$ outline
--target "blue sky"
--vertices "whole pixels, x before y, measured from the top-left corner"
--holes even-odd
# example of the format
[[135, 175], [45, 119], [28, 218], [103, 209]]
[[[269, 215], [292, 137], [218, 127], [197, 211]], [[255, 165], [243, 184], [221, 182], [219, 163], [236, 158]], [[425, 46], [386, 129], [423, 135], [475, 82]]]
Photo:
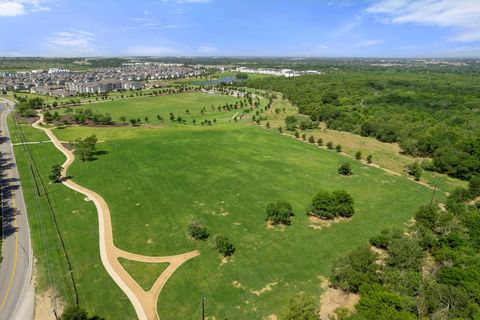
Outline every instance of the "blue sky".
[[268, 56], [373, 57], [476, 57], [480, 56], [480, 0], [330, 0], [135, 0], [0, 0], [0, 56], [131, 56], [135, 55], [176, 56]]

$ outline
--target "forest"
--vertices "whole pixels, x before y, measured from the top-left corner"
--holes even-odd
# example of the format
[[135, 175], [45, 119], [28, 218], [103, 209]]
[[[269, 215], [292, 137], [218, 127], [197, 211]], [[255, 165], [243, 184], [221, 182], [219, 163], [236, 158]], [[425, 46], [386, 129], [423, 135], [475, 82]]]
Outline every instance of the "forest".
[[475, 72], [466, 70], [462, 72], [409, 69], [397, 70], [392, 69], [374, 70], [336, 70], [330, 69], [323, 74], [291, 78], [275, 77], [250, 80], [243, 84], [249, 87], [282, 92], [286, 98], [298, 107], [300, 113], [307, 115], [314, 121], [323, 121], [328, 128], [350, 132], [364, 136], [372, 136], [383, 142], [398, 143], [405, 154], [428, 158], [421, 164], [425, 170], [437, 171], [458, 178], [466, 180], [480, 173], [480, 80]]

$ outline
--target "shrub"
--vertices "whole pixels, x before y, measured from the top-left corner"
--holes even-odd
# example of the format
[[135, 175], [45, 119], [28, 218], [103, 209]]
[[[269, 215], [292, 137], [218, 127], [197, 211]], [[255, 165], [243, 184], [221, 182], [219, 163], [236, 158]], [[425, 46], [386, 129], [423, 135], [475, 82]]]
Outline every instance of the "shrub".
[[323, 139], [322, 138], [318, 138], [317, 143], [318, 146], [323, 146]]
[[306, 134], [304, 134], [306, 133], [302, 134], [302, 140], [306, 140]]
[[361, 160], [362, 156], [362, 152], [361, 151], [357, 151], [355, 155], [355, 159], [357, 160]]
[[214, 241], [216, 250], [220, 253], [225, 257], [232, 256], [235, 251], [236, 250], [232, 243], [230, 243], [227, 237], [219, 235], [220, 236], [216, 236]]
[[367, 158], [367, 163], [371, 164], [372, 162], [372, 161], [373, 156], [372, 155], [368, 155]]
[[480, 196], [480, 175], [475, 175], [477, 176], [472, 176], [472, 177], [469, 182], [468, 189], [469, 187], [469, 191], [472, 197], [476, 197]]
[[294, 134], [295, 138], [299, 138], [299, 132], [297, 131], [296, 130]]
[[420, 178], [422, 174], [422, 169], [418, 161], [415, 162], [410, 164], [408, 164], [405, 168], [407, 173], [410, 175], [414, 176], [414, 177], [416, 181], [420, 180]]
[[326, 145], [328, 149], [332, 150], [333, 148], [333, 142], [329, 141]]
[[314, 142], [315, 144], [315, 139], [313, 135], [310, 135], [308, 139], [308, 142], [313, 144]]
[[331, 193], [324, 191], [320, 191], [312, 200], [312, 202], [307, 210], [307, 215], [312, 215], [322, 219], [332, 219], [339, 216], [348, 218], [354, 214], [353, 199], [346, 191], [341, 190], [337, 190]]
[[283, 312], [281, 314], [280, 319], [285, 320], [317, 320], [319, 319], [315, 301], [312, 297], [303, 293], [299, 294], [292, 298], [284, 308]]
[[390, 238], [390, 233], [389, 229], [383, 229], [379, 235], [372, 237], [369, 241], [370, 244], [375, 247], [381, 249], [387, 249], [389, 244]]
[[342, 150], [342, 146], [339, 144], [335, 146], [336, 152], [341, 152]]
[[206, 227], [202, 226], [202, 225], [195, 221], [192, 221], [190, 225], [188, 226], [187, 231], [188, 235], [193, 238], [197, 240], [204, 240], [208, 238], [209, 234]]
[[283, 129], [281, 126], [279, 127], [278, 128], [279, 133], [283, 133]]
[[338, 173], [342, 175], [351, 175], [352, 173], [352, 171], [350, 163], [346, 162], [345, 162], [341, 164], [338, 169]]
[[[267, 129], [270, 129], [270, 123], [269, 122], [266, 122], [266, 127]], [[216, 122], [216, 121], [213, 121]], [[215, 119], [214, 119], [215, 120]]]
[[274, 224], [280, 224], [289, 225], [291, 222], [291, 217], [294, 216], [293, 210], [291, 205], [284, 201], [276, 201], [278, 202], [273, 202], [267, 205], [266, 210], [266, 220]]

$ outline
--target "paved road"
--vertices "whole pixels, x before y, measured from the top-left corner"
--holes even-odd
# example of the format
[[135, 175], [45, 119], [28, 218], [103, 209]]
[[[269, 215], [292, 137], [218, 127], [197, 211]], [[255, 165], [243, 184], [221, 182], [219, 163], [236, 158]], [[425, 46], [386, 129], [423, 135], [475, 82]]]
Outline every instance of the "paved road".
[[3, 223], [2, 224], [3, 235], [2, 260], [0, 267], [0, 320], [28, 320], [33, 318], [34, 304], [34, 291], [32, 283], [32, 273], [33, 259], [31, 247], [30, 233], [25, 205], [18, 172], [14, 156], [6, 121], [7, 116], [13, 106], [11, 102], [0, 99], [0, 181]]

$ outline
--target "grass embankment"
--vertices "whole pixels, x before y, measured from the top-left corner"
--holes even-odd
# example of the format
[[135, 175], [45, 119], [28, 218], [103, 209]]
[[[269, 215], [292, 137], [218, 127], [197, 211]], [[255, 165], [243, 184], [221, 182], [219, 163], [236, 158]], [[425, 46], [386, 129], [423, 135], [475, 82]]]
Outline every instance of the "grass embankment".
[[[70, 171], [73, 179], [102, 195], [111, 208], [115, 244], [121, 249], [145, 255], [170, 255], [198, 249], [201, 255], [182, 266], [167, 283], [159, 299], [160, 316], [167, 319], [192, 317], [196, 312], [200, 298], [206, 297], [208, 302], [207, 314], [219, 318], [252, 319], [278, 312], [292, 294], [302, 291], [317, 295], [322, 291], [319, 277], [328, 275], [332, 262], [341, 255], [362, 243], [385, 227], [399, 226], [409, 221], [418, 206], [429, 202], [432, 194], [430, 190], [403, 177], [392, 176], [379, 169], [366, 166], [351, 160], [354, 176], [346, 177], [338, 175], [337, 167], [346, 157], [279, 135], [275, 129], [270, 131], [240, 123], [232, 123], [213, 127], [187, 126], [160, 128], [133, 127], [115, 128], [96, 128], [74, 127], [55, 131], [61, 140], [71, 140], [94, 133], [103, 143], [98, 145], [99, 149], [108, 152], [92, 162], [75, 162]], [[345, 189], [353, 195], [357, 212], [352, 220], [319, 230], [312, 227], [304, 211], [313, 195], [321, 189]], [[268, 229], [264, 219], [265, 205], [274, 200], [285, 200], [292, 203], [296, 214], [290, 227]], [[226, 234], [237, 248], [233, 259], [224, 264], [213, 248], [212, 239], [215, 234]], [[212, 237], [203, 243], [186, 238], [185, 229], [192, 219], [196, 219], [208, 227]], [[158, 270], [152, 271], [145, 265], [144, 272], [153, 282], [158, 275]], [[98, 249], [92, 247], [84, 250], [93, 251]], [[111, 297], [101, 303], [107, 305]]]
[[[373, 162], [383, 168], [390, 170], [406, 176], [405, 170], [405, 166], [414, 162], [425, 160], [422, 158], [416, 158], [408, 155], [402, 154], [399, 145], [395, 143], [384, 143], [372, 137], [366, 137], [343, 131], [327, 129], [324, 123], [321, 123], [319, 129], [299, 131], [300, 135], [306, 134], [308, 138], [312, 134], [315, 138], [316, 142], [318, 138], [322, 138], [324, 145], [329, 141], [333, 141], [334, 145], [340, 144], [342, 147], [342, 152], [353, 158], [357, 151], [361, 151], [364, 161], [368, 155], [373, 155]], [[287, 115], [296, 115], [298, 112], [297, 108], [291, 105], [288, 100], [275, 99], [271, 109], [266, 114], [272, 128], [277, 128], [281, 126], [285, 130], [285, 124], [284, 120]], [[445, 192], [450, 192], [458, 187], [466, 187], [468, 182], [457, 179], [435, 172], [423, 171], [422, 180], [433, 186], [437, 186], [441, 190]], [[285, 107], [285, 111], [278, 114], [274, 113], [276, 108], [283, 110]], [[284, 132], [293, 136], [293, 132], [284, 130]], [[266, 125], [266, 120], [261, 123]]]
[[[124, 319], [135, 319], [135, 313], [129, 301], [105, 271], [100, 260], [98, 242], [98, 220], [95, 208], [91, 202], [86, 202], [83, 196], [59, 184], [49, 184], [48, 177], [52, 164], [63, 163], [64, 157], [50, 142], [42, 144], [16, 145], [14, 149], [28, 213], [35, 261], [35, 269], [37, 285], [37, 295], [51, 289], [58, 298], [57, 303], [74, 304], [77, 296], [80, 304], [92, 314], [98, 314], [108, 319], [119, 319], [118, 314]], [[44, 133], [25, 125], [19, 125], [27, 141], [43, 141], [48, 139]], [[8, 120], [12, 140], [16, 143], [21, 141], [20, 132], [14, 125], [12, 114]], [[73, 282], [70, 275], [69, 266], [64, 253], [67, 252], [73, 274]], [[63, 249], [60, 236], [65, 244]]]

